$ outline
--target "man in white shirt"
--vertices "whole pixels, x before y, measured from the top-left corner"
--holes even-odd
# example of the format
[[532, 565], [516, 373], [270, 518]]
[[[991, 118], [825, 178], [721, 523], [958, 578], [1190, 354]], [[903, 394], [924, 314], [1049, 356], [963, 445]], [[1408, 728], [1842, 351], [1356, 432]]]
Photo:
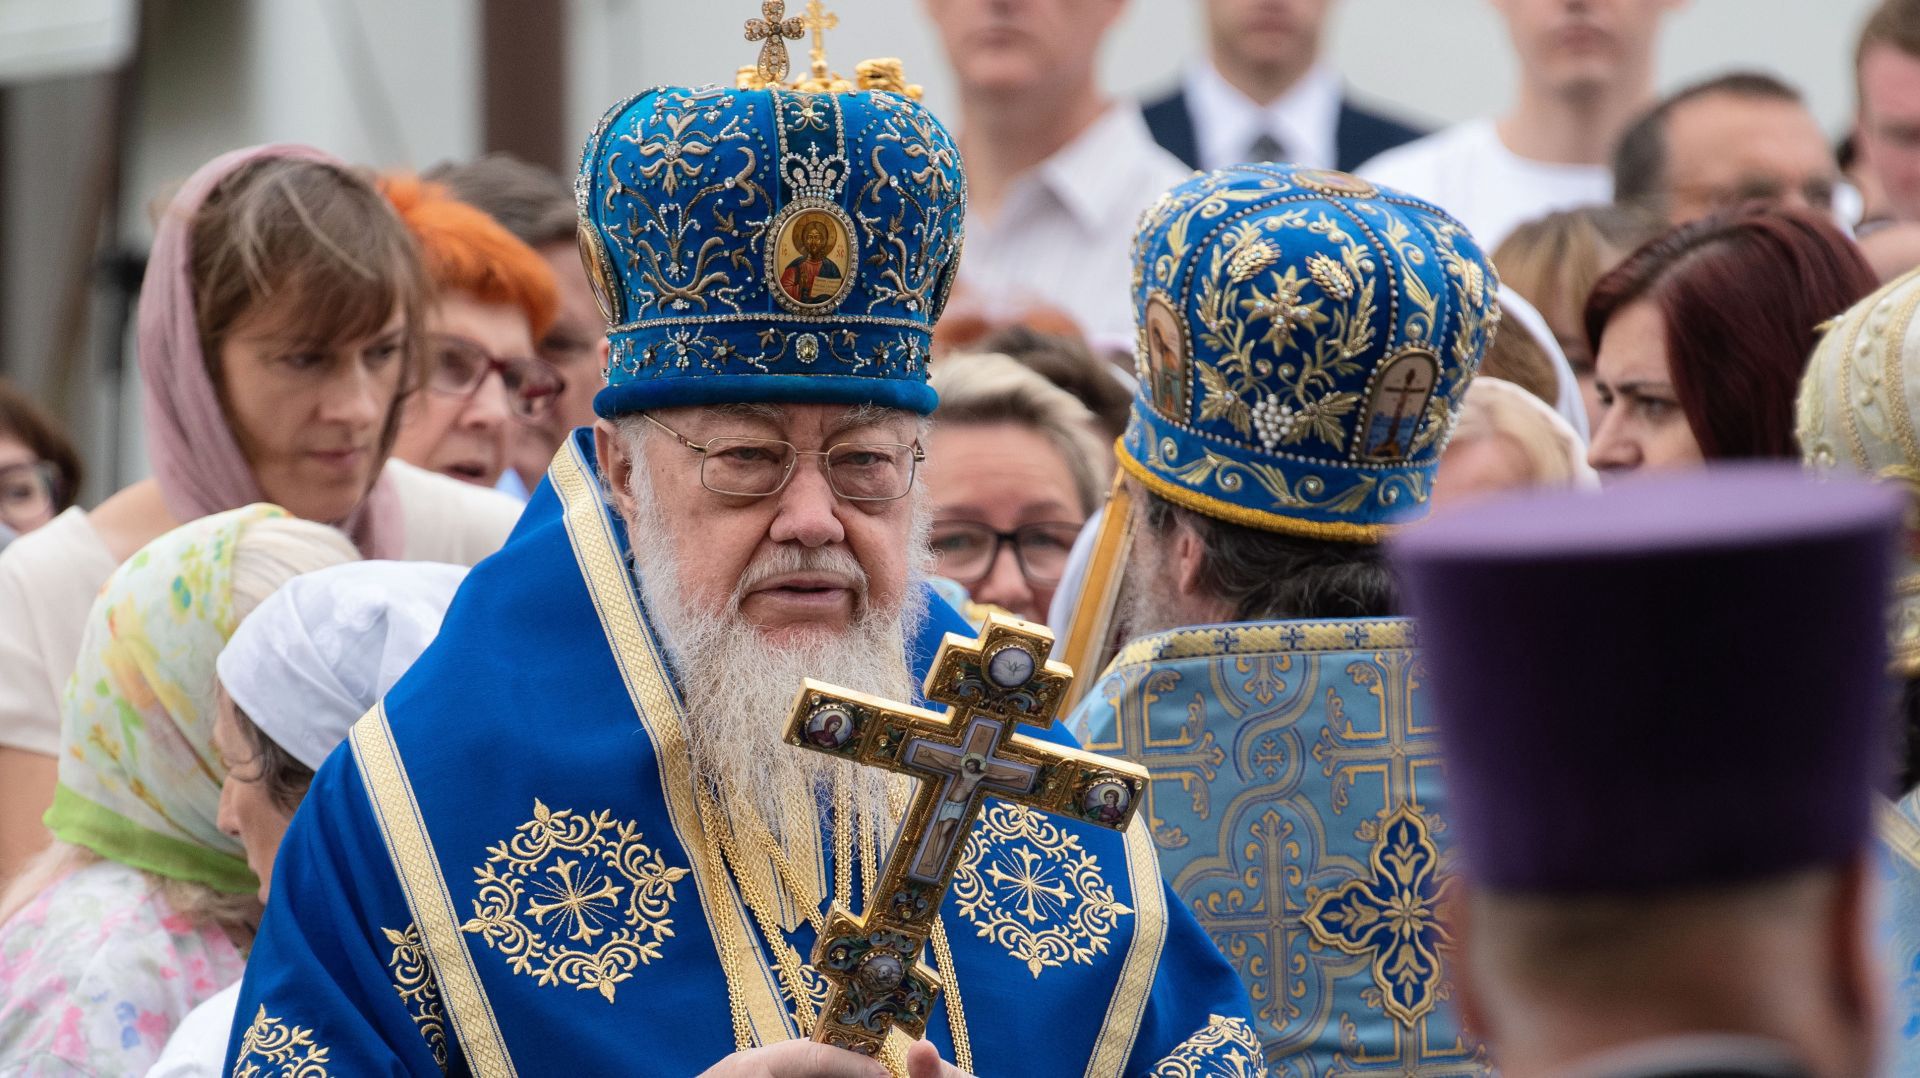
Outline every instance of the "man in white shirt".
[[1420, 137], [1423, 132], [1386, 116], [1355, 106], [1347, 97], [1337, 72], [1321, 58], [1325, 24], [1334, 0], [1204, 0], [1209, 55], [1189, 69], [1180, 87], [1168, 96], [1144, 105], [1143, 113], [1157, 142], [1191, 167], [1211, 170], [1247, 161], [1283, 161], [1317, 168], [1351, 170], [1382, 152]]
[[1612, 184], [1608, 166], [1620, 137], [1654, 99], [1655, 44], [1662, 19], [1685, 0], [1489, 0], [1505, 19], [1519, 60], [1519, 93], [1514, 107], [1502, 117], [1471, 120], [1385, 154], [1360, 168], [1366, 178], [1434, 201], [1465, 223], [1484, 247], [1494, 249], [1516, 226], [1558, 210], [1611, 201]]
[[1035, 0], [1015, 5], [998, 0], [925, 0], [925, 9], [939, 30], [960, 89], [959, 141], [969, 182], [966, 248], [953, 308], [975, 306], [993, 320], [1015, 320], [1026, 307], [1049, 305], [1068, 312], [1095, 346], [1132, 353], [1134, 341], [1130, 248], [1140, 213], [1189, 173], [1179, 161], [1155, 144], [1137, 107], [1108, 98], [1097, 84], [1096, 59], [1101, 42], [1124, 9], [1126, 0]]

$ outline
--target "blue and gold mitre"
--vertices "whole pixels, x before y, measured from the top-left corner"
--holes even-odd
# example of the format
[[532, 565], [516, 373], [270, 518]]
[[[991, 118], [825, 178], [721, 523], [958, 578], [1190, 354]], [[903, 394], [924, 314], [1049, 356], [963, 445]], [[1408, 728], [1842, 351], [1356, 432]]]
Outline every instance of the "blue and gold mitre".
[[1144, 215], [1134, 249], [1139, 391], [1118, 454], [1123, 468], [1156, 494], [1204, 515], [1258, 528], [1340, 541], [1377, 542], [1389, 526], [1425, 515], [1437, 461], [1498, 322], [1497, 277], [1488, 259], [1464, 227], [1434, 206], [1343, 173], [1272, 165], [1249, 165], [1198, 175], [1167, 193]]
[[740, 88], [654, 88], [613, 107], [588, 138], [576, 184], [582, 256], [609, 325], [608, 385], [595, 399], [603, 418], [659, 407], [736, 402], [869, 403], [930, 414], [938, 399], [927, 383], [932, 330], [952, 285], [962, 241], [966, 185], [955, 141], [901, 79], [897, 61], [869, 61], [858, 68], [858, 85], [826, 75], [817, 44], [815, 77], [788, 87], [783, 35], [797, 37], [802, 19], [769, 19], [778, 61], [742, 71]]

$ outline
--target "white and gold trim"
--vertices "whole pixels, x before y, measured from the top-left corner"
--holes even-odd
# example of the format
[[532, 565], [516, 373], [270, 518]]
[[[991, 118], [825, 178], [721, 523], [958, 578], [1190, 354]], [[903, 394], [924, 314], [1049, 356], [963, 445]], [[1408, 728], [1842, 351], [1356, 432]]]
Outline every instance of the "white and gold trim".
[[418, 803], [393, 738], [383, 705], [377, 706], [351, 729], [348, 741], [409, 910], [417, 923], [428, 963], [444, 997], [447, 1014], [471, 1071], [479, 1078], [506, 1078], [517, 1074], [497, 1018], [459, 928], [460, 921]]
[[1138, 813], [1124, 835], [1129, 881], [1135, 904], [1133, 933], [1102, 1028], [1098, 1035], [1085, 1073], [1090, 1078], [1122, 1074], [1134, 1047], [1165, 946], [1168, 928], [1167, 912], [1158, 859], [1145, 813]]
[[799, 1035], [781, 1002], [778, 978], [754, 938], [750, 915], [727, 878], [718, 850], [712, 849], [699, 819], [684, 716], [661, 653], [644, 622], [631, 575], [627, 572], [597, 478], [575, 442], [570, 441], [556, 456], [548, 475], [564, 507], [563, 522], [585, 583], [632, 704], [652, 747], [671, 826], [688, 854], [694, 880], [732, 996], [744, 1006], [750, 1028], [735, 1033], [762, 1046]]

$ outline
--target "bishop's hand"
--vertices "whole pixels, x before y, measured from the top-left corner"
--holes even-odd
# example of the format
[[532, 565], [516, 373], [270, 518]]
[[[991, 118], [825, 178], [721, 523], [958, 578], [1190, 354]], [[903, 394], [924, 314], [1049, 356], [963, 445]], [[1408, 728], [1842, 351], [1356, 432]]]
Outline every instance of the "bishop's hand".
[[[792, 1040], [739, 1052], [725, 1058], [704, 1072], [700, 1078], [890, 1078], [887, 1068], [875, 1060], [855, 1053], [806, 1040]], [[913, 1078], [947, 1078], [946, 1072], [931, 1069], [913, 1072]], [[941, 1066], [936, 1051], [933, 1055], [934, 1064]]]
[[907, 1053], [908, 1078], [974, 1078], [957, 1067], [941, 1059], [936, 1048], [922, 1039], [910, 1046]]
[[[735, 1053], [704, 1072], [700, 1078], [888, 1078], [888, 1071], [883, 1065], [868, 1057], [808, 1041], [796, 1040]], [[920, 1041], [910, 1046], [907, 1055], [908, 1078], [974, 1078], [940, 1058], [938, 1051], [931, 1043]]]

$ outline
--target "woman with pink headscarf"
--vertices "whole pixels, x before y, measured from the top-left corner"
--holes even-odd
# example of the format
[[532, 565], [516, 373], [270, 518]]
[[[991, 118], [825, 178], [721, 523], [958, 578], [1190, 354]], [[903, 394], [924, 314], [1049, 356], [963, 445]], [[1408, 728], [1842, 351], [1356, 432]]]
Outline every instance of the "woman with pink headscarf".
[[179, 524], [256, 502], [273, 502], [300, 518], [336, 526], [368, 557], [473, 564], [502, 544], [519, 510], [510, 499], [389, 460], [403, 400], [420, 379], [427, 285], [413, 243], [392, 209], [369, 181], [318, 150], [281, 144], [233, 152], [211, 162], [190, 178], [159, 220], [138, 310], [138, 343], [147, 449], [153, 474], [87, 512], [76, 507], [0, 553], [0, 882], [47, 841], [39, 818], [52, 801], [59, 728], [58, 701], [74, 668], [87, 609], [104, 582], [133, 552]]

